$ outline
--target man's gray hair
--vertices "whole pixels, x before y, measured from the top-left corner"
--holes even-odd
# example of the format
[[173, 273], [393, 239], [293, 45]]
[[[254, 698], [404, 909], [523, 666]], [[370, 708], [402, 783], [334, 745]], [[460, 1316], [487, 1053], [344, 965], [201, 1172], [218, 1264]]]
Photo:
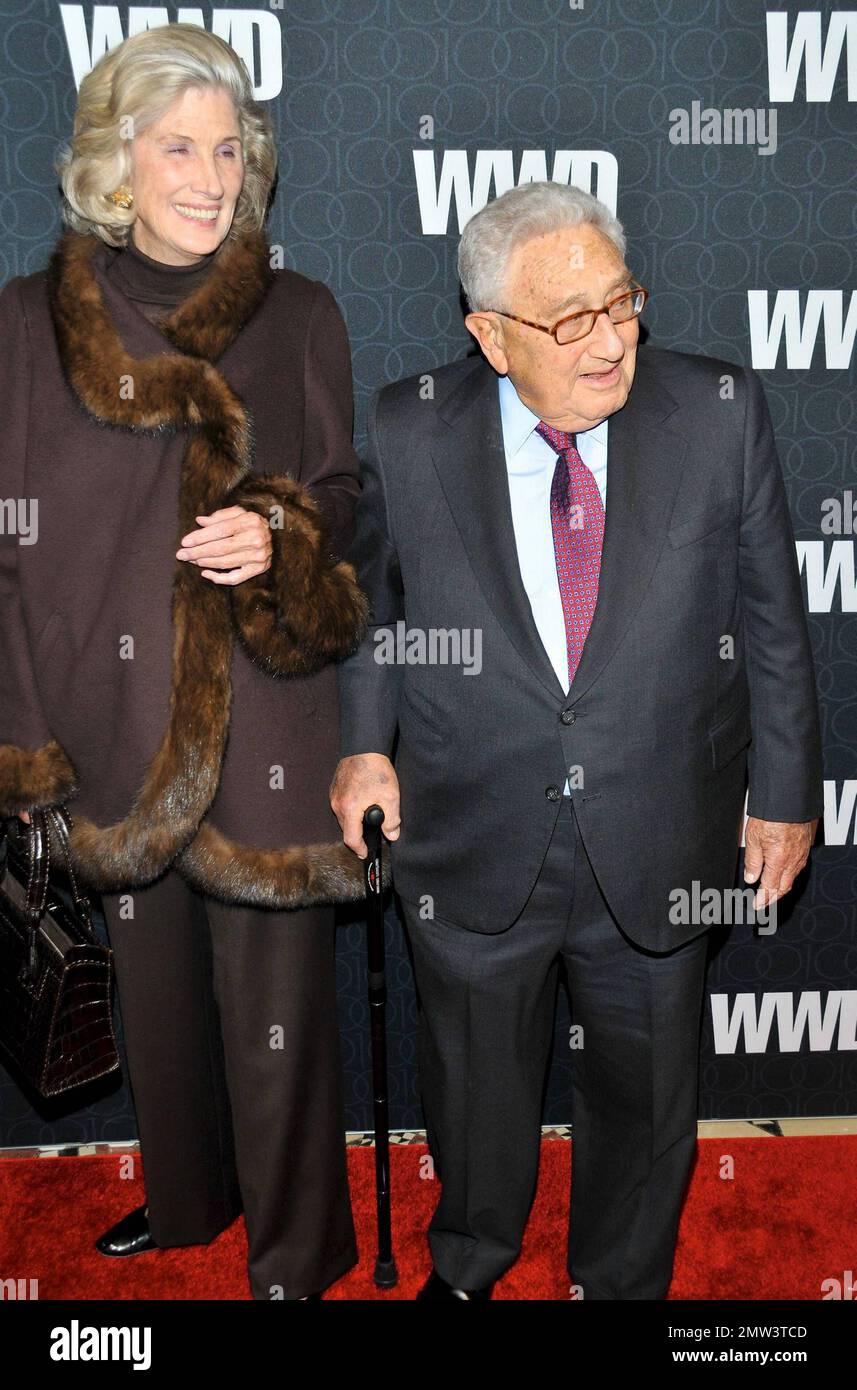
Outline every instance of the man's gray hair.
[[488, 203], [467, 222], [461, 237], [458, 250], [458, 272], [470, 310], [510, 309], [506, 293], [507, 267], [512, 250], [522, 242], [549, 232], [588, 223], [602, 231], [615, 245], [624, 259], [626, 241], [622, 225], [603, 202], [581, 188], [549, 181], [539, 181], [515, 187]]

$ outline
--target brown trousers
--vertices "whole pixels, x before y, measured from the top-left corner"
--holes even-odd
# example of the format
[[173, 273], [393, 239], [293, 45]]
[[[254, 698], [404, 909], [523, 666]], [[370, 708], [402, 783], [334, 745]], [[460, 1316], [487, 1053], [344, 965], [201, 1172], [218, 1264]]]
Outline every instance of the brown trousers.
[[[244, 1211], [249, 1245], [248, 1274], [254, 1299], [295, 1298], [324, 1289], [356, 1263], [357, 1250], [347, 1181], [340, 1043], [336, 1005], [333, 908], [281, 911], [228, 907], [191, 889], [178, 873], [170, 871], [155, 883], [127, 894], [102, 894], [104, 914], [113, 952], [153, 1238], [161, 1247], [208, 1243]], [[120, 914], [124, 899], [133, 905], [133, 917]]]

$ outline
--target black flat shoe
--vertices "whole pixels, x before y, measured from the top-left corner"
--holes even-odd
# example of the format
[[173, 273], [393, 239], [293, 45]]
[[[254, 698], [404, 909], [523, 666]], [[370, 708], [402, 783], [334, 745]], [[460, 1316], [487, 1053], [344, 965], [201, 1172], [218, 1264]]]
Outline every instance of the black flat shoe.
[[133, 1255], [158, 1248], [151, 1236], [145, 1203], [120, 1220], [95, 1241], [95, 1248], [102, 1254], [115, 1257]]
[[476, 1289], [464, 1289], [451, 1286], [439, 1276], [433, 1268], [425, 1283], [416, 1296], [416, 1300], [459, 1299], [465, 1301], [475, 1300], [484, 1301], [492, 1299], [493, 1282], [485, 1287]]

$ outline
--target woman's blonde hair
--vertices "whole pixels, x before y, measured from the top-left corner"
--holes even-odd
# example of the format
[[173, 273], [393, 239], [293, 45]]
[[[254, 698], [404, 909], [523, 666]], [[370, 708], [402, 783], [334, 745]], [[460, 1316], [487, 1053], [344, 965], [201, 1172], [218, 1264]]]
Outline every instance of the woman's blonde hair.
[[174, 23], [137, 33], [103, 56], [81, 82], [74, 122], [74, 134], [55, 161], [63, 192], [62, 218], [76, 232], [95, 234], [111, 246], [125, 246], [137, 213], [114, 205], [106, 196], [131, 178], [131, 142], [121, 127], [128, 121], [135, 137], [161, 118], [186, 89], [219, 85], [232, 97], [238, 116], [244, 163], [244, 179], [228, 237], [263, 228], [271, 187], [277, 170], [277, 150], [270, 121], [262, 106], [253, 99], [251, 81], [243, 61], [223, 39], [193, 24]]

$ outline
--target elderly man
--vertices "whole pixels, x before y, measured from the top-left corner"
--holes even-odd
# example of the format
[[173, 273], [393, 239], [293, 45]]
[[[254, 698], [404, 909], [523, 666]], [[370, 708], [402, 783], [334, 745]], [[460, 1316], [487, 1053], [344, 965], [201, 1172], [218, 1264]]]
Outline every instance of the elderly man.
[[[411, 946], [420, 1005], [419, 1067], [428, 1142], [443, 1189], [428, 1232], [434, 1269], [418, 1297], [484, 1299], [518, 1254], [537, 1176], [543, 1087], [550, 1050], [559, 959], [567, 970], [577, 1050], [573, 1061], [573, 1173], [567, 1257], [573, 1298], [664, 1299], [670, 1282], [678, 1221], [696, 1145], [698, 1049], [708, 926], [698, 904], [732, 894], [749, 769], [745, 875], [763, 909], [788, 892], [807, 859], [822, 808], [819, 723], [812, 663], [786, 497], [764, 394], [755, 372], [724, 361], [638, 346], [639, 315], [647, 296], [626, 263], [623, 229], [603, 204], [579, 189], [541, 182], [511, 190], [471, 218], [460, 241], [459, 268], [480, 355], [383, 388], [374, 399], [353, 560], [371, 601], [373, 628], [341, 669], [343, 753], [330, 794], [347, 845], [363, 856], [362, 811], [379, 802]], [[480, 667], [421, 658], [419, 634], [480, 634]]]

